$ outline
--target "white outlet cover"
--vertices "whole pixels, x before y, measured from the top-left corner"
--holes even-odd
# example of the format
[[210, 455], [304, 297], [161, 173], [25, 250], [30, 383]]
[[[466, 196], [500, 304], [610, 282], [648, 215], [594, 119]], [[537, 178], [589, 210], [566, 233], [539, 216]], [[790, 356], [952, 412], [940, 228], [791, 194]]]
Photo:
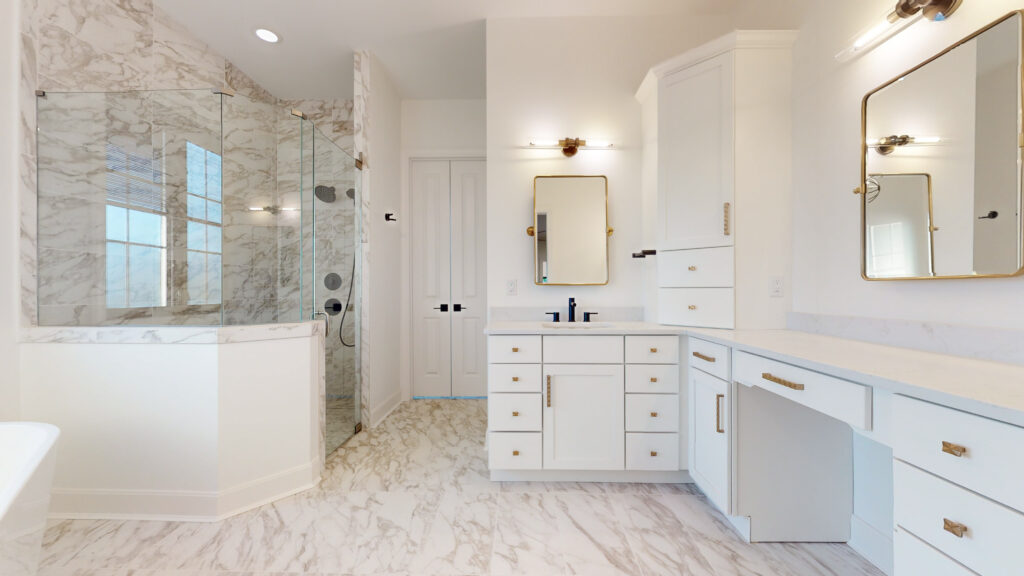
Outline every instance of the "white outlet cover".
[[517, 286], [517, 280], [506, 280], [506, 295], [511, 296], [516, 296], [518, 291]]

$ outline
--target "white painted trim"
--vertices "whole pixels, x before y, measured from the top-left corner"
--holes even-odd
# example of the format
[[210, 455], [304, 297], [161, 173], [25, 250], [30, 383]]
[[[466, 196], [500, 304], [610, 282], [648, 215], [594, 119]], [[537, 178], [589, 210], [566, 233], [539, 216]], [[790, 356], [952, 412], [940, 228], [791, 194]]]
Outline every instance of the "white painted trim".
[[490, 470], [490, 481], [522, 481], [526, 482], [539, 481], [562, 482], [595, 482], [618, 483], [656, 483], [689, 484], [694, 482], [687, 471], [613, 471], [591, 470]]
[[379, 426], [389, 415], [403, 403], [401, 390], [399, 390], [383, 401], [371, 408], [371, 427]]
[[53, 489], [49, 517], [53, 519], [93, 519], [215, 522], [274, 501], [315, 487], [321, 480], [315, 472], [318, 462], [312, 461], [296, 467], [270, 475], [221, 491], [84, 489]]
[[793, 30], [737, 30], [653, 66], [649, 72], [660, 79], [667, 75], [736, 49], [791, 49], [797, 38], [798, 32]]
[[892, 533], [887, 534], [881, 530], [854, 514], [851, 518], [851, 536], [848, 545], [856, 552], [889, 576], [893, 576], [894, 568], [893, 552], [894, 546]]

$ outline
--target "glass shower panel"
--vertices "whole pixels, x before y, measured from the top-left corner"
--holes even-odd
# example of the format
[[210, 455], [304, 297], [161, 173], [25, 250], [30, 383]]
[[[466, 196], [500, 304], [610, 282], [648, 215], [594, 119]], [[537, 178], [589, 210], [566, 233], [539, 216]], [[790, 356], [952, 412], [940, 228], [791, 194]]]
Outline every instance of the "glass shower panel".
[[313, 146], [311, 192], [308, 199], [311, 206], [312, 250], [311, 306], [313, 311], [326, 313], [329, 330], [325, 347], [327, 453], [329, 454], [354, 434], [359, 420], [359, 315], [359, 280], [357, 273], [360, 172], [356, 168], [354, 159], [310, 123]]
[[38, 143], [38, 300], [40, 325], [122, 325], [220, 324], [221, 298], [219, 251], [221, 159], [221, 96], [208, 90], [111, 92], [107, 93], [49, 93], [37, 99]]

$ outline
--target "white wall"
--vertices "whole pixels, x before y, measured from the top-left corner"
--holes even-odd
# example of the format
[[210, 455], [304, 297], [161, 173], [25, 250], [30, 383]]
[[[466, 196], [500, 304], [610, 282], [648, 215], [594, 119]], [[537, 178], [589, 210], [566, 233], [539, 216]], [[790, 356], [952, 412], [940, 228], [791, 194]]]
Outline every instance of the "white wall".
[[19, 213], [17, 199], [19, 194], [18, 175], [18, 88], [20, 45], [18, 6], [22, 3], [16, 1], [0, 2], [0, 27], [0, 111], [0, 272], [0, 363], [0, 421], [17, 419], [19, 415], [19, 361], [17, 348], [18, 328], [18, 265]]
[[[370, 179], [370, 213], [363, 220], [369, 222], [370, 246], [370, 335], [370, 426], [376, 425], [401, 402], [400, 368], [403, 351], [401, 344], [401, 262], [402, 258], [401, 225], [405, 218], [401, 211], [401, 175], [400, 158], [401, 136], [401, 101], [395, 85], [378, 59], [370, 57], [370, 83], [367, 106], [370, 114], [367, 138], [370, 144], [370, 156], [367, 160], [368, 172], [362, 177]], [[399, 222], [385, 222], [385, 212], [397, 213]]]
[[[640, 106], [633, 96], [650, 66], [732, 30], [733, 22], [728, 16], [698, 16], [683, 18], [667, 17], [520, 19], [487, 21], [488, 307], [531, 307], [561, 304], [574, 295], [584, 308], [644, 306], [643, 260], [632, 260], [631, 253], [644, 248], [640, 192], [641, 149], [642, 145]], [[532, 221], [532, 177], [556, 174], [607, 175], [609, 183], [609, 224], [616, 230], [609, 243], [610, 279], [608, 286], [578, 287], [534, 286], [532, 272], [534, 264], [531, 238], [524, 233]], [[567, 136], [611, 140], [616, 148], [610, 151], [583, 151], [569, 160], [556, 150], [522, 150], [534, 138], [556, 139]], [[518, 296], [506, 296], [505, 283], [510, 279], [518, 282]]]
[[794, 260], [793, 306], [795, 312], [898, 319], [1013, 329], [1024, 327], [1024, 309], [1018, 305], [1024, 279], [944, 280], [921, 282], [866, 282], [860, 278], [860, 231], [859, 198], [850, 192], [859, 184], [860, 100], [868, 92], [1020, 5], [1010, 0], [967, 1], [946, 23], [919, 22], [860, 58], [844, 64], [835, 61], [834, 55], [851, 43], [856, 34], [882, 18], [893, 2], [886, 0], [866, 0], [862, 2], [810, 3], [795, 50], [794, 89]]
[[401, 115], [401, 192], [402, 196], [401, 213], [408, 216], [400, 220], [402, 237], [401, 293], [401, 343], [409, 353], [401, 355], [401, 387], [403, 400], [411, 398], [412, 343], [411, 274], [411, 206], [409, 172], [410, 162], [414, 159], [451, 159], [464, 158], [481, 159], [486, 158], [486, 99], [463, 99], [459, 100], [403, 100]]

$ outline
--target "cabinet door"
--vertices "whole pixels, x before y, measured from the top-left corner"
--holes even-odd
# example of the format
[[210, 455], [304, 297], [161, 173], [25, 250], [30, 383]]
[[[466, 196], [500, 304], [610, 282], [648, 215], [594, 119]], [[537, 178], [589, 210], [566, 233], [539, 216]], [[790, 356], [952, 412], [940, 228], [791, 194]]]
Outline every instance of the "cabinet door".
[[731, 207], [734, 183], [733, 108], [733, 54], [728, 53], [664, 77], [659, 86], [659, 116], [658, 139], [659, 153], [658, 218], [659, 246], [660, 250], [698, 248], [734, 245], [731, 230]]
[[546, 365], [544, 366], [543, 413], [543, 455], [544, 469], [563, 470], [623, 470], [625, 461], [624, 394], [624, 367], [620, 365]]
[[691, 456], [691, 475], [696, 483], [710, 500], [725, 513], [729, 513], [730, 479], [730, 396], [728, 383], [697, 370], [690, 370], [690, 384], [693, 396], [691, 406], [692, 437]]

